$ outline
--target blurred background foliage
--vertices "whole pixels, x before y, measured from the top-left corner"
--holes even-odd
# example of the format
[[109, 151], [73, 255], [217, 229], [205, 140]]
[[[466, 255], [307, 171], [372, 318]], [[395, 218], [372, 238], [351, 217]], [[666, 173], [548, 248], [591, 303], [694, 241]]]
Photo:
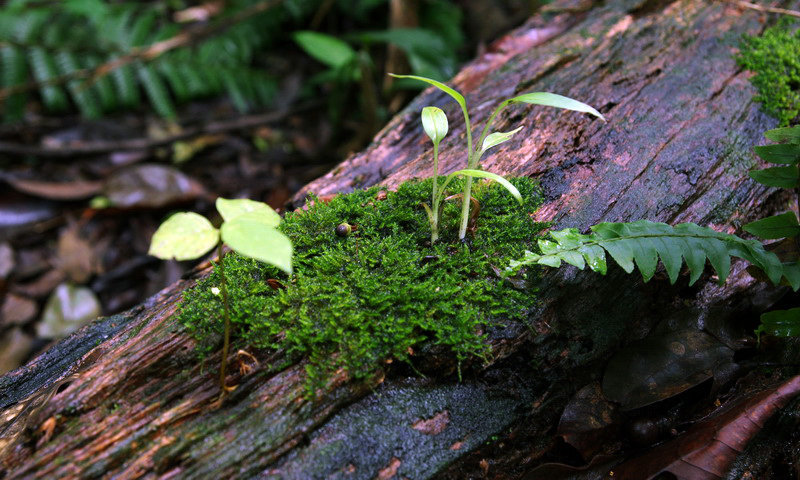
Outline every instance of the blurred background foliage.
[[448, 81], [466, 61], [487, 50], [504, 33], [521, 24], [547, 1], [521, 0], [9, 0], [0, 6], [0, 359], [0, 373], [6, 372], [92, 319], [128, 309], [178, 279], [193, 264], [158, 261], [146, 254], [150, 237], [160, 222], [175, 210], [190, 210], [212, 216], [215, 197], [259, 199], [280, 210], [301, 186], [328, 171], [351, 152], [358, 151], [421, 87], [390, 78], [385, 73], [412, 73]]

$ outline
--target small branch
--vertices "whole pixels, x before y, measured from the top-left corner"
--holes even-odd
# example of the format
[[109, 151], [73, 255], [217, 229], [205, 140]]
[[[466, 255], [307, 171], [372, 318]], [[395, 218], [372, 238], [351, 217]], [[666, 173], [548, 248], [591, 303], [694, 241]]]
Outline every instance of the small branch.
[[265, 124], [274, 123], [283, 119], [289, 114], [308, 109], [312, 105], [306, 105], [289, 111], [279, 111], [262, 114], [236, 117], [230, 120], [212, 122], [196, 127], [186, 128], [176, 135], [156, 139], [146, 138], [138, 138], [115, 141], [105, 141], [87, 142], [79, 145], [71, 146], [43, 147], [0, 141], [0, 154], [41, 156], [46, 157], [71, 157], [85, 155], [95, 155], [121, 151], [132, 151], [147, 150], [200, 135], [205, 134], [223, 133], [228, 131], [254, 127]]
[[264, 0], [231, 16], [220, 21], [202, 28], [187, 29], [170, 38], [145, 46], [132, 48], [127, 54], [114, 58], [103, 64], [92, 68], [84, 69], [57, 76], [41, 82], [30, 82], [25, 84], [12, 86], [0, 89], [0, 102], [15, 94], [50, 86], [60, 85], [73, 80], [86, 79], [90, 83], [118, 68], [139, 61], [152, 61], [165, 53], [178, 48], [186, 46], [219, 33], [253, 16], [263, 12], [281, 3], [283, 0]]
[[764, 6], [740, 0], [716, 0], [721, 2], [733, 4], [741, 7], [758, 11], [766, 13], [771, 13], [782, 14], [800, 18], [800, 11], [785, 9], [776, 7], [772, 7]]

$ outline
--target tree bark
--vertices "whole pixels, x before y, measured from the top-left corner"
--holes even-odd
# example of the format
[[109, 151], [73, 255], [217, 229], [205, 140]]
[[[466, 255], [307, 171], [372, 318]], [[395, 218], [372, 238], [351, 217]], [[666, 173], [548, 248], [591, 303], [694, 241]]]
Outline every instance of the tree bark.
[[[531, 319], [535, 333], [520, 325], [491, 340], [495, 358], [489, 366], [468, 373], [463, 380], [376, 375], [371, 381], [355, 383], [342, 374], [332, 379], [317, 400], [303, 396], [304, 364], [277, 369], [282, 353], [260, 353], [260, 368], [253, 374], [236, 373], [231, 382], [241, 384], [218, 410], [208, 407], [218, 393], [215, 374], [219, 353], [200, 366], [193, 351], [194, 343], [172, 317], [183, 290], [209, 271], [206, 265], [133, 310], [89, 325], [24, 367], [0, 379], [0, 447], [4, 452], [5, 478], [410, 478], [463, 478], [472, 471], [494, 478], [514, 478], [532, 467], [552, 443], [553, 428], [570, 394], [601, 375], [603, 364], [621, 344], [646, 336], [656, 325], [716, 327], [738, 316], [753, 315], [776, 302], [786, 291], [757, 282], [736, 262], [730, 280], [720, 287], [707, 276], [691, 288], [684, 277], [672, 287], [663, 275], [646, 284], [614, 267], [606, 278], [570, 267], [548, 272], [539, 288], [542, 303]], [[539, 107], [513, 106], [501, 113], [493, 130], [506, 132], [521, 124], [524, 130], [484, 158], [482, 168], [496, 173], [539, 177], [547, 199], [536, 219], [583, 229], [599, 221], [628, 221], [643, 218], [670, 223], [691, 221], [733, 233], [743, 223], [770, 213], [784, 201], [780, 193], [750, 181], [745, 173], [758, 162], [751, 147], [763, 143], [762, 132], [776, 125], [752, 99], [754, 90], [731, 56], [742, 33], [758, 34], [768, 16], [705, 0], [622, 0], [610, 2], [556, 2], [465, 67], [450, 83], [465, 94], [477, 130], [500, 100], [529, 91], [552, 91], [595, 105], [608, 119], [607, 125], [580, 114]], [[464, 129], [457, 106], [445, 95], [429, 88], [388, 124], [369, 147], [302, 190], [324, 196], [380, 183], [393, 187], [406, 179], [431, 175], [430, 146], [419, 123], [422, 106], [435, 105], [447, 111], [452, 130], [441, 146], [440, 169], [445, 173], [465, 167]], [[52, 436], [37, 430], [42, 426], [52, 427]], [[799, 2], [783, 2], [794, 9]]]

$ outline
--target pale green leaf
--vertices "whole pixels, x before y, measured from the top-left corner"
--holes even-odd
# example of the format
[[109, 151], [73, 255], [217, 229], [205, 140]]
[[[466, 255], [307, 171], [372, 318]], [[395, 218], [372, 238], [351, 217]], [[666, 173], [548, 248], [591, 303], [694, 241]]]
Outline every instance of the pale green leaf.
[[173, 215], [164, 222], [160, 226], [152, 237], [149, 254], [162, 259], [190, 260], [198, 258], [216, 246], [219, 240], [219, 231], [213, 227], [209, 221], [201, 215], [191, 212], [181, 212]]
[[457, 91], [438, 81], [424, 77], [412, 75], [400, 75], [389, 73], [390, 76], [397, 78], [404, 78], [413, 79], [425, 82], [436, 87], [449, 95], [458, 102], [462, 109], [466, 110], [466, 102], [464, 97]]
[[274, 228], [250, 216], [253, 214], [244, 214], [230, 221], [226, 221], [221, 228], [221, 235], [223, 242], [229, 246], [237, 253], [275, 266], [289, 274], [292, 272], [292, 246], [289, 238]]
[[605, 122], [604, 116], [591, 106], [576, 100], [561, 95], [545, 92], [533, 92], [512, 98], [507, 102], [511, 103], [524, 103], [548, 106], [591, 114]]
[[423, 108], [421, 115], [422, 124], [425, 131], [434, 144], [437, 144], [447, 135], [449, 126], [447, 118], [445, 114], [439, 107], [428, 106]]
[[478, 178], [484, 178], [492, 180], [498, 183], [508, 190], [512, 195], [516, 199], [522, 204], [522, 198], [520, 193], [517, 188], [513, 186], [510, 182], [501, 176], [487, 171], [470, 169], [464, 169], [452, 173], [450, 176], [463, 175]]
[[482, 156], [483, 153], [490, 148], [505, 142], [509, 140], [512, 136], [524, 127], [518, 127], [518, 128], [508, 132], [495, 132], [489, 135], [484, 139], [480, 154]]
[[276, 227], [280, 222], [281, 216], [265, 203], [246, 199], [226, 199], [219, 197], [216, 201], [216, 207], [225, 222], [230, 221], [243, 214], [248, 213], [252, 213], [260, 217], [262, 222], [270, 226]]

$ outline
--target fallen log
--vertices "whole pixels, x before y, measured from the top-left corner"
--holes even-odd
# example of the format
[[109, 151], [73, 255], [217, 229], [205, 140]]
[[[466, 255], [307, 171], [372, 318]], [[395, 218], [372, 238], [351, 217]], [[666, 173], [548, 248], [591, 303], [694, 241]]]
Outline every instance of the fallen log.
[[[606, 278], [570, 268], [549, 272], [540, 286], [541, 305], [530, 317], [536, 334], [523, 325], [505, 330], [503, 338], [491, 338], [494, 362], [462, 380], [377, 375], [366, 382], [351, 382], [344, 373], [331, 378], [319, 398], [304, 397], [304, 364], [296, 363], [284, 368], [265, 367], [253, 374], [236, 376], [239, 386], [218, 410], [208, 407], [217, 395], [214, 366], [219, 364], [219, 353], [198, 365], [193, 341], [173, 318], [182, 291], [208, 272], [208, 265], [129, 312], [91, 324], [20, 369], [0, 378], [1, 440], [5, 478], [433, 478], [463, 478], [470, 471], [513, 478], [531, 468], [546, 451], [559, 416], [571, 393], [599, 376], [604, 363], [620, 344], [643, 337], [657, 325], [722, 325], [736, 317], [752, 315], [776, 302], [786, 291], [757, 282], [737, 263], [726, 285], [718, 286], [707, 277], [693, 287], [657, 278], [647, 284], [614, 268]], [[782, 202], [781, 195], [748, 179], [745, 173], [758, 162], [751, 149], [776, 122], [760, 111], [746, 73], [730, 57], [740, 34], [760, 32], [766, 16], [719, 3], [700, 1], [625, 0], [612, 2], [556, 2], [463, 69], [450, 83], [466, 95], [476, 125], [481, 125], [499, 100], [528, 91], [553, 91], [593, 104], [610, 120], [605, 126], [576, 114], [538, 107], [517, 107], [504, 111], [495, 124], [500, 132], [522, 125], [524, 130], [484, 159], [482, 167], [495, 173], [539, 177], [547, 200], [536, 219], [581, 228], [602, 221], [627, 221], [642, 218], [670, 223], [690, 221], [733, 232], [739, 224], [764, 216]], [[419, 123], [419, 112], [425, 104], [443, 107], [451, 120], [451, 132], [440, 148], [443, 173], [465, 167], [460, 147], [464, 133], [457, 108], [445, 95], [429, 89], [387, 125], [367, 148], [303, 190], [321, 195], [344, 192], [381, 182], [390, 187], [410, 178], [431, 175], [430, 151]], [[279, 365], [280, 352], [270, 359], [261, 365]]]

